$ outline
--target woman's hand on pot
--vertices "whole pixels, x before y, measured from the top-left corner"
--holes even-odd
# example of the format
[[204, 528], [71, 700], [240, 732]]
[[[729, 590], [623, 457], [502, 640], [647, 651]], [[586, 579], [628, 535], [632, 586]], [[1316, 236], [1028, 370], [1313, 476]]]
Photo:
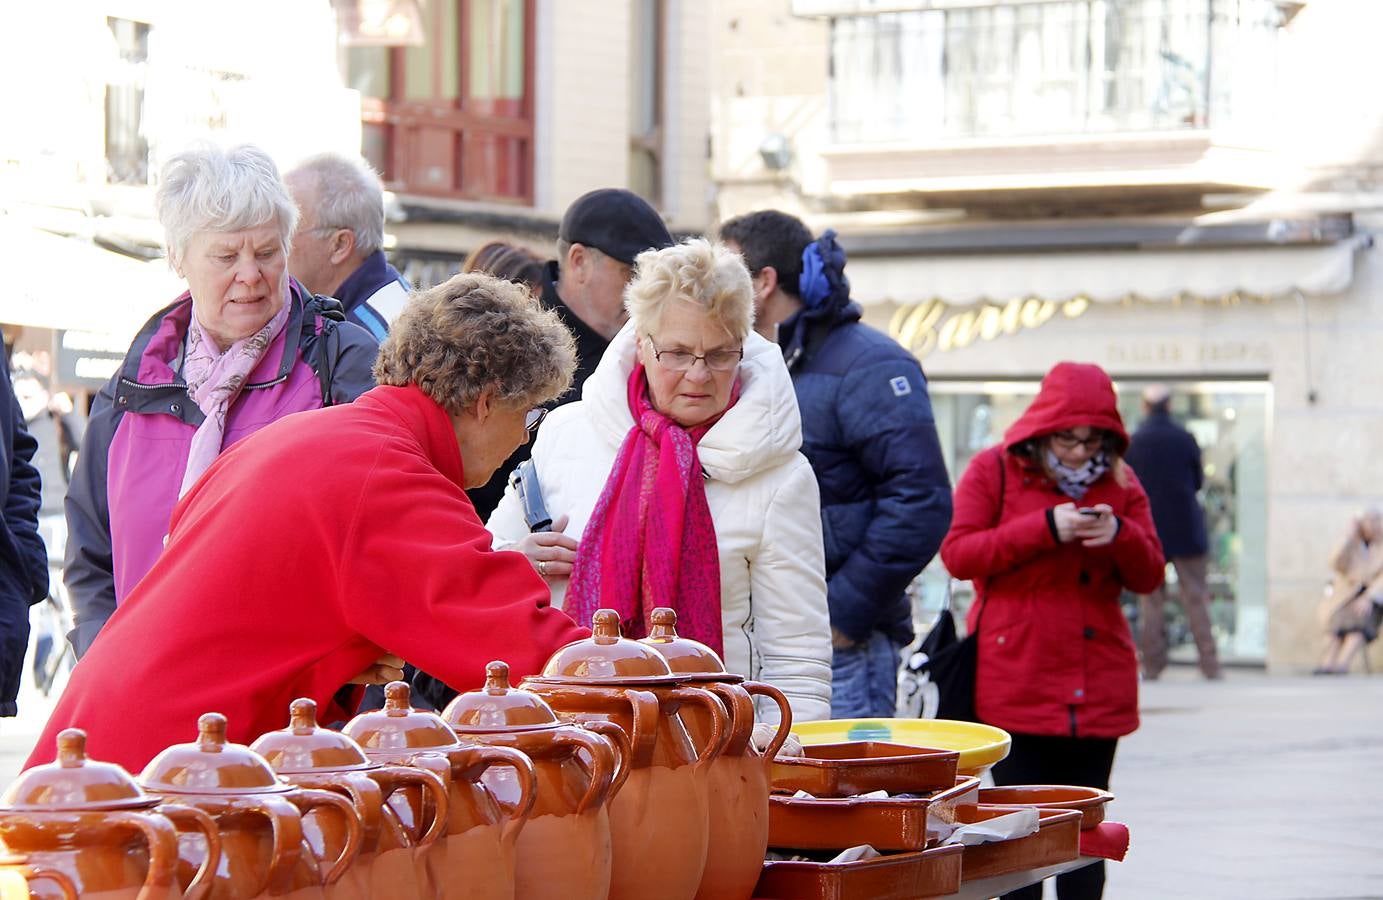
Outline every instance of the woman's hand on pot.
[[512, 548], [524, 554], [543, 578], [570, 577], [579, 545], [577, 540], [563, 533], [569, 521], [569, 516], [561, 515], [552, 522], [552, 531], [532, 533], [524, 537]]
[[1089, 508], [1096, 511], [1098, 515], [1087, 515], [1078, 513], [1081, 522], [1076, 525], [1075, 536], [1080, 539], [1083, 546], [1090, 547], [1100, 547], [1112, 543], [1118, 533], [1119, 524], [1110, 504], [1098, 504]]
[[349, 684], [386, 684], [403, 678], [403, 667], [406, 661], [401, 657], [389, 653], [385, 653], [361, 673], [348, 681]]

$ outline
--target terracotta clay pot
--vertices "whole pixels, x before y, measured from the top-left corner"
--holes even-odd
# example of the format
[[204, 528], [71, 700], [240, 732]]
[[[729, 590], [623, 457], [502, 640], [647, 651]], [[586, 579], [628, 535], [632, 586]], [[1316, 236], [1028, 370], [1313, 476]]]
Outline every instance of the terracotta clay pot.
[[[444, 778], [450, 795], [445, 838], [424, 855], [433, 895], [451, 900], [510, 900], [514, 899], [515, 847], [535, 802], [534, 769], [528, 757], [514, 749], [462, 741], [438, 715], [411, 708], [410, 688], [404, 681], [387, 684], [385, 708], [356, 716], [343, 730], [362, 747], [372, 761], [394, 765], [411, 765], [426, 769]], [[388, 801], [403, 823], [416, 831], [440, 816], [419, 791], [410, 787], [395, 792]], [[502, 806], [481, 780], [493, 766], [511, 769], [516, 794], [513, 804]]]
[[33, 888], [32, 882], [51, 882], [58, 890], [58, 895], [65, 900], [78, 900], [79, 896], [78, 890], [70, 878], [59, 871], [26, 865], [14, 861], [9, 857], [0, 857], [0, 897], [18, 896], [43, 898], [51, 895]]
[[[561, 717], [613, 732], [610, 722], [628, 735], [627, 778], [610, 803], [612, 850], [611, 900], [632, 900], [649, 896], [654, 889], [660, 898], [690, 900], [697, 894], [706, 862], [708, 773], [728, 734], [729, 717], [714, 693], [686, 685], [686, 679], [671, 672], [663, 658], [649, 646], [621, 637], [618, 613], [600, 609], [593, 618], [593, 637], [561, 647], [546, 664], [543, 675], [525, 680], [523, 686], [543, 698]], [[697, 748], [689, 735], [681, 714], [691, 707], [706, 711], [711, 734], [704, 746]]]
[[[128, 773], [117, 765], [89, 760], [85, 752], [86, 734], [78, 729], [67, 729], [58, 734], [56, 762], [25, 771], [0, 797], [0, 846], [4, 853], [0, 868], [17, 873], [31, 883], [30, 896], [41, 898], [99, 895], [120, 900], [165, 900], [178, 897], [207, 898], [211, 879], [220, 858], [221, 846], [215, 823], [201, 811], [175, 804], [159, 804], [159, 798], [146, 794]], [[174, 822], [199, 832], [206, 850], [201, 864], [187, 879], [186, 894], [178, 880], [178, 837]]]
[[[384, 766], [370, 760], [359, 745], [342, 733], [317, 726], [315, 701], [301, 697], [290, 705], [290, 726], [261, 736], [250, 748], [264, 757], [280, 778], [297, 787], [333, 791], [351, 801], [364, 830], [358, 857], [340, 880], [326, 889], [328, 900], [386, 897], [414, 900], [431, 896], [418, 851], [429, 849], [445, 832], [449, 801], [447, 785], [438, 775], [421, 768], [402, 766]], [[431, 807], [439, 811], [427, 828], [415, 836], [386, 801], [405, 786], [415, 786], [430, 796]], [[304, 815], [303, 828], [307, 840], [317, 858], [334, 858], [341, 853], [343, 836], [319, 811]]]
[[[617, 774], [627, 774], [627, 765], [620, 767], [616, 747], [606, 738], [575, 725], [563, 723], [537, 694], [510, 687], [508, 665], [500, 661], [488, 664], [485, 688], [457, 696], [442, 716], [462, 739], [518, 750], [531, 759], [536, 777], [534, 806], [516, 846], [516, 896], [528, 900], [604, 900], [609, 893], [611, 865], [610, 823], [607, 802]], [[502, 805], [509, 807], [521, 801], [519, 786], [508, 769], [490, 769], [482, 779]]]
[[[777, 688], [727, 673], [719, 656], [704, 644], [677, 636], [675, 610], [659, 607], [652, 612], [650, 636], [639, 641], [658, 651], [674, 674], [688, 677], [688, 684], [713, 692], [729, 717], [729, 736], [708, 772], [708, 844], [705, 870], [696, 896], [698, 900], [749, 900], [760, 876], [768, 843], [768, 823], [772, 762], [791, 729], [791, 710], [785, 697]], [[769, 746], [761, 753], [750, 743], [755, 722], [754, 696], [766, 696], [779, 706], [780, 724]], [[715, 723], [705, 709], [693, 707], [682, 710], [682, 717], [695, 748], [701, 751], [714, 743]]]
[[[156, 795], [200, 810], [214, 819], [221, 838], [221, 855], [209, 896], [210, 900], [242, 900], [253, 897], [290, 897], [294, 900], [321, 900], [324, 886], [337, 883], [358, 855], [363, 828], [351, 802], [330, 791], [298, 789], [278, 778], [265, 760], [246, 746], [226, 741], [226, 717], [209, 712], [198, 719], [199, 735], [197, 742], [170, 746], [153, 759], [138, 779], [143, 787]], [[337, 857], [317, 859], [303, 833], [303, 815], [316, 810], [328, 813], [322, 827], [331, 831], [333, 843], [341, 848]], [[183, 839], [179, 844], [183, 870], [204, 864], [205, 843]]]

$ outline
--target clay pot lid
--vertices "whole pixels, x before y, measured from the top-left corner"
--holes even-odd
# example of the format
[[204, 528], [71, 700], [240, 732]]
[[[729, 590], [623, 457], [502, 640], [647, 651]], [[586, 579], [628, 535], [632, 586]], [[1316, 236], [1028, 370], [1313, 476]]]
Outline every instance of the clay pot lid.
[[682, 680], [674, 676], [666, 661], [657, 651], [638, 641], [621, 637], [619, 614], [612, 609], [600, 609], [593, 615], [592, 638], [571, 643], [556, 651], [547, 662], [542, 675], [530, 680], [548, 683], [678, 683]]
[[86, 733], [80, 729], [68, 728], [57, 735], [57, 757], [53, 763], [34, 767], [22, 773], [0, 796], [0, 808], [11, 811], [62, 811], [113, 810], [148, 807], [158, 803], [158, 798], [148, 795], [127, 771], [119, 765], [92, 760], [86, 755]]
[[229, 795], [279, 793], [291, 790], [291, 786], [279, 779], [266, 760], [247, 746], [230, 742], [226, 738], [227, 718], [219, 713], [205, 713], [198, 720], [199, 735], [197, 742], [174, 745], [165, 749], [148, 764], [138, 780], [145, 789], [161, 794]]
[[720, 656], [708, 646], [692, 639], [679, 636], [676, 630], [677, 614], [672, 608], [654, 608], [651, 617], [652, 627], [648, 636], [638, 642], [650, 646], [664, 658], [672, 672], [679, 675], [695, 676], [701, 679], [721, 681], [742, 680], [741, 676], [729, 675]]
[[457, 736], [442, 718], [433, 713], [411, 708], [411, 692], [408, 683], [396, 681], [388, 684], [385, 689], [386, 702], [383, 709], [359, 714], [344, 727], [343, 732], [365, 750], [366, 754], [398, 752], [426, 749], [451, 749], [461, 746]]
[[260, 754], [276, 772], [282, 775], [355, 771], [378, 767], [365, 754], [361, 747], [349, 737], [339, 732], [320, 727], [317, 722], [317, 705], [312, 699], [299, 698], [290, 705], [290, 722], [289, 727], [264, 734], [251, 745], [251, 749]]
[[445, 709], [442, 717], [458, 733], [484, 733], [502, 731], [531, 731], [557, 727], [562, 724], [548, 704], [536, 694], [511, 686], [508, 663], [493, 661], [486, 666], [486, 682], [484, 688], [458, 695]]

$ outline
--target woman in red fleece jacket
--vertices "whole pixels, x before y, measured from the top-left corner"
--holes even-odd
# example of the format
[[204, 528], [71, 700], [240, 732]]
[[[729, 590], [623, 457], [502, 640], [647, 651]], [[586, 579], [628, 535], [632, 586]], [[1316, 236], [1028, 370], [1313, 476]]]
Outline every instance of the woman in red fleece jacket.
[[299, 696], [315, 699], [327, 720], [349, 717], [359, 693], [338, 705], [343, 686], [386, 654], [397, 654], [461, 690], [480, 685], [487, 661], [503, 658], [517, 677], [538, 672], [552, 651], [589, 633], [548, 603], [548, 587], [522, 554], [490, 550], [491, 540], [463, 489], [485, 483], [542, 417], [537, 407], [567, 390], [575, 365], [574, 340], [554, 313], [542, 310], [523, 287], [483, 275], [461, 275], [412, 299], [382, 346], [374, 370], [379, 386], [351, 404], [288, 416], [265, 427], [222, 454], [174, 509], [167, 547], [79, 662], [27, 765], [53, 759], [57, 732], [71, 726], [87, 729], [89, 753], [137, 772], [165, 746], [193, 739], [198, 715], [214, 710], [229, 717], [229, 740], [245, 743], [283, 724], [290, 701]]
[[[1138, 728], [1137, 661], [1134, 642], [1118, 601], [1122, 589], [1147, 594], [1163, 581], [1164, 560], [1144, 492], [1122, 456], [1129, 443], [1110, 378], [1099, 366], [1062, 362], [1049, 371], [1034, 402], [1006, 433], [1003, 444], [976, 455], [957, 486], [952, 524], [940, 554], [951, 575], [975, 582], [977, 600], [970, 610], [969, 628], [978, 628], [977, 718], [1013, 733], [1010, 756], [993, 769], [998, 784], [1063, 783], [1107, 788], [1118, 738]], [[1104, 879], [1102, 863], [1057, 878], [1061, 900], [1100, 897]], [[1040, 898], [1040, 884], [1006, 896]]]

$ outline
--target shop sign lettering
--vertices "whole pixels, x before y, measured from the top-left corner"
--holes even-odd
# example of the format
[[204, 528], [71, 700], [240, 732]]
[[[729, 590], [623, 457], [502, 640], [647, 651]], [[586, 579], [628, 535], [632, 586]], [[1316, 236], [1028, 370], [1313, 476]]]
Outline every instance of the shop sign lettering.
[[945, 352], [966, 347], [978, 341], [991, 341], [1003, 335], [1012, 335], [1024, 330], [1037, 328], [1058, 315], [1070, 319], [1081, 315], [1090, 307], [1090, 300], [1082, 295], [1063, 302], [1045, 300], [1036, 297], [1016, 298], [1002, 305], [987, 302], [977, 306], [954, 309], [939, 299], [899, 307], [890, 320], [888, 331], [891, 336], [920, 359], [934, 351]]

